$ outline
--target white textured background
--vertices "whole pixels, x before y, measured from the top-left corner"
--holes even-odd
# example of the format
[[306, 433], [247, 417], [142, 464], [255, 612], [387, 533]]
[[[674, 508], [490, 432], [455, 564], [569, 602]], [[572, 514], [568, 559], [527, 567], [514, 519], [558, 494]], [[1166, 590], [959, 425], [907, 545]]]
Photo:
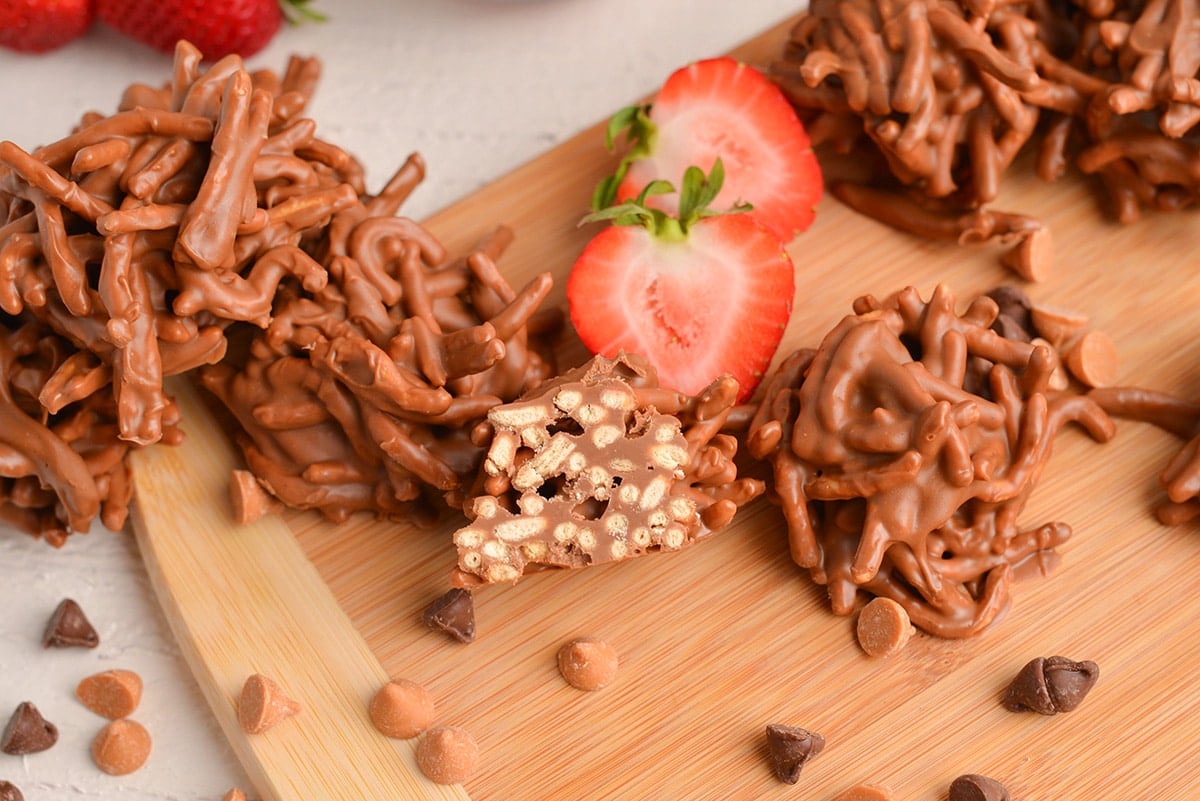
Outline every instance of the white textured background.
[[[521, 2], [470, 2], [466, 0], [315, 0], [332, 21], [284, 30], [251, 66], [282, 69], [290, 52], [319, 55], [326, 69], [311, 109], [321, 136], [358, 156], [366, 167], [369, 187], [376, 190], [411, 151], [420, 151], [428, 163], [429, 177], [402, 211], [419, 219], [435, 212], [650, 92], [677, 66], [724, 51], [802, 9], [803, 0], [552, 0]], [[72, 538], [61, 551], [0, 527], [0, 726], [20, 701], [33, 701], [62, 732], [57, 747], [25, 758], [0, 754], [0, 777], [19, 785], [28, 801], [80, 798], [131, 801], [217, 801], [232, 784], [247, 785], [180, 657], [150, 589], [131, 536], [99, 530]], [[170, 59], [98, 27], [86, 38], [47, 56], [28, 57], [0, 51], [0, 136], [29, 149], [64, 136], [85, 110], [112, 112], [125, 86], [134, 81], [159, 84], [169, 77]], [[103, 775], [90, 762], [87, 745], [104, 722], [75, 701], [72, 689], [85, 675], [118, 666], [140, 672], [146, 684], [142, 705], [134, 717], [151, 729], [155, 750], [143, 770], [123, 779]], [[44, 623], [61, 598], [69, 596], [78, 600], [102, 636], [99, 649], [42, 650], [40, 640]]]

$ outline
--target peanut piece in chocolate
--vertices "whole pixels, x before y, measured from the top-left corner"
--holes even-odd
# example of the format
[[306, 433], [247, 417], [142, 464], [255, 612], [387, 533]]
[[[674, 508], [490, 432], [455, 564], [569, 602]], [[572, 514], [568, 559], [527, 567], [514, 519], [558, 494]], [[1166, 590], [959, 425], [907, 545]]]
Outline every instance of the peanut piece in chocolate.
[[1078, 662], [1059, 656], [1035, 658], [1024, 666], [1006, 690], [1003, 701], [1005, 707], [1011, 711], [1032, 711], [1044, 715], [1052, 715], [1062, 712], [1069, 712], [1077, 708], [1099, 678], [1099, 669], [1095, 662], [1088, 660]]
[[999, 308], [989, 296], [976, 299], [959, 315], [952, 292], [940, 285], [926, 303], [912, 287], [882, 301], [868, 296], [855, 301], [854, 312], [828, 334], [817, 351], [796, 351], [769, 380], [748, 436], [751, 454], [772, 461], [777, 495], [787, 521], [792, 558], [828, 589], [834, 613], [851, 614], [860, 590], [899, 602], [919, 628], [942, 637], [965, 637], [981, 632], [1008, 604], [1014, 572], [1029, 567], [1044, 573], [1055, 547], [1071, 533], [1063, 522], [1022, 528], [1016, 522], [1050, 453], [1054, 434], [1067, 422], [1077, 422], [1099, 442], [1112, 437], [1115, 426], [1097, 404], [1081, 395], [1048, 387], [1057, 362], [1049, 347], [1004, 338], [992, 330]]
[[822, 735], [800, 727], [781, 724], [769, 724], [766, 728], [767, 744], [773, 770], [779, 780], [789, 784], [797, 784], [802, 769], [807, 762], [822, 752], [825, 746], [825, 740]]
[[763, 492], [761, 481], [736, 477], [734, 438], [719, 431], [733, 409], [737, 385], [729, 376], [716, 380], [705, 392], [694, 398], [659, 388], [652, 368], [642, 358], [623, 353], [612, 360], [597, 356], [582, 366], [544, 384], [521, 400], [493, 408], [487, 415], [494, 432], [478, 484], [483, 490], [464, 507], [472, 521], [453, 535], [459, 556], [456, 580], [463, 584], [516, 581], [528, 570], [541, 567], [573, 568], [624, 559], [659, 550], [678, 550], [726, 525], [740, 506]]
[[[831, 141], [839, 152], [857, 150], [877, 157], [893, 185], [878, 179], [871, 188], [834, 184], [833, 193], [863, 213], [922, 236], [965, 240], [1019, 234], [1005, 223], [989, 231], [976, 225], [1019, 151], [1037, 146], [1037, 173], [1047, 181], [1060, 177], [1072, 162], [1082, 173], [1098, 175], [1119, 220], [1135, 221], [1143, 208], [1178, 209], [1200, 200], [1200, 149], [1193, 134], [1200, 117], [1200, 93], [1194, 89], [1200, 65], [1200, 36], [1184, 4], [1113, 2], [1085, 4], [967, 2], [963, 0], [817, 0], [798, 24], [773, 71], [779, 84], [809, 121], [814, 142]], [[1006, 260], [1024, 278], [1038, 281], [1044, 272], [1048, 231], [1029, 219], [1018, 246]], [[1085, 145], [1076, 154], [1071, 146], [1081, 139]]]
[[7, 754], [21, 755], [46, 751], [58, 742], [58, 730], [56, 726], [43, 718], [37, 707], [32, 702], [22, 702], [15, 709], [0, 736], [0, 750]]
[[68, 598], [60, 602], [49, 619], [44, 631], [42, 641], [43, 647], [76, 647], [93, 648], [99, 646], [99, 635], [77, 602]]
[[429, 605], [422, 613], [423, 622], [431, 629], [444, 632], [460, 642], [465, 643], [474, 642], [476, 629], [473, 600], [470, 590], [456, 587], [449, 590]]

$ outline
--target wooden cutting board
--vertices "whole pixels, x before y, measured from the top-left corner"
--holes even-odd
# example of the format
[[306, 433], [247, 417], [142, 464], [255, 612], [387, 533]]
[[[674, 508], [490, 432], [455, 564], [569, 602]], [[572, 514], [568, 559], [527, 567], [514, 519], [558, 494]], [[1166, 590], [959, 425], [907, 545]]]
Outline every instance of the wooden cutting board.
[[[1060, 519], [1074, 527], [1055, 576], [1016, 584], [1012, 610], [981, 637], [949, 642], [919, 633], [898, 656], [872, 661], [856, 646], [851, 619], [832, 616], [822, 590], [788, 560], [783, 517], [765, 501], [748, 506], [724, 533], [689, 550], [572, 572], [542, 574], [475, 593], [479, 638], [467, 646], [431, 632], [420, 623], [421, 610], [445, 590], [454, 559], [450, 524], [430, 531], [360, 517], [337, 527], [304, 512], [286, 517], [307, 555], [388, 673], [424, 683], [436, 697], [441, 722], [466, 726], [482, 744], [484, 767], [465, 787], [475, 801], [574, 799], [828, 799], [857, 782], [888, 785], [899, 799], [943, 799], [954, 776], [975, 771], [1002, 780], [1018, 800], [1191, 798], [1200, 782], [1195, 746], [1200, 737], [1200, 538], [1194, 526], [1164, 528], [1149, 513], [1161, 495], [1156, 476], [1180, 442], [1148, 426], [1122, 422], [1114, 442], [1099, 446], [1072, 429], [1063, 434], [1022, 522], [1029, 525]], [[1045, 185], [1022, 168], [1007, 176], [998, 207], [1036, 215], [1052, 227], [1058, 256], [1054, 276], [1027, 289], [1036, 301], [1080, 310], [1118, 343], [1122, 381], [1200, 399], [1196, 307], [1200, 297], [1200, 228], [1193, 213], [1154, 215], [1128, 228], [1106, 220], [1093, 187], [1080, 179]], [[789, 248], [797, 265], [796, 311], [780, 354], [817, 342], [862, 293], [885, 295], [911, 283], [925, 295], [941, 281], [963, 298], [1011, 280], [992, 247], [925, 243], [883, 227], [826, 198], [813, 227]], [[596, 126], [427, 221], [452, 252], [462, 253], [497, 224], [511, 225], [518, 237], [500, 264], [515, 286], [545, 269], [558, 280], [551, 302], [561, 303], [565, 275], [592, 230], [576, 227], [596, 180], [613, 166]], [[998, 702], [1004, 687], [1027, 660], [1056, 654], [1099, 662], [1100, 682], [1079, 710], [1050, 718], [1009, 713]], [[554, 655], [561, 643], [580, 634], [606, 637], [622, 655], [621, 675], [611, 687], [591, 695], [568, 688], [556, 673]], [[766, 760], [763, 728], [774, 721], [821, 731], [829, 745], [792, 787], [775, 780]], [[786, 23], [737, 51], [745, 61], [766, 64], [779, 52]]]

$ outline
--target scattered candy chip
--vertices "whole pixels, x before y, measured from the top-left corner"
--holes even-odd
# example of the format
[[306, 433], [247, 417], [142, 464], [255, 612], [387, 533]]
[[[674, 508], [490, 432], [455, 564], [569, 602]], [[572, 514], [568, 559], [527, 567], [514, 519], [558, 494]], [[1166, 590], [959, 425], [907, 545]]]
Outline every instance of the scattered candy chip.
[[470, 733], [461, 727], [453, 726], [444, 726], [428, 730], [419, 741], [416, 755], [418, 766], [429, 779], [440, 784], [459, 784], [468, 779], [478, 768], [480, 757], [478, 745]]
[[470, 591], [460, 588], [454, 588], [442, 595], [424, 610], [422, 618], [425, 624], [432, 629], [445, 632], [461, 642], [470, 643], [475, 639], [475, 622], [473, 600]]
[[244, 731], [251, 734], [263, 733], [283, 720], [298, 713], [301, 709], [299, 704], [287, 696], [276, 682], [260, 674], [253, 674], [244, 683], [238, 702], [238, 720]]
[[60, 603], [51, 616], [44, 631], [43, 647], [79, 647], [94, 648], [100, 643], [98, 634], [77, 602], [68, 598]]
[[894, 797], [890, 789], [884, 786], [863, 784], [851, 787], [836, 796], [832, 801], [893, 801]]
[[235, 787], [230, 789], [222, 798], [222, 801], [247, 801], [245, 794], [240, 789]]
[[125, 775], [135, 772], [144, 765], [149, 756], [152, 746], [150, 734], [141, 724], [129, 719], [119, 719], [111, 722], [104, 727], [92, 741], [91, 752], [95, 764], [104, 772], [111, 775]]
[[1004, 706], [1011, 711], [1032, 711], [1045, 715], [1072, 711], [1079, 705], [1098, 679], [1099, 669], [1096, 663], [1089, 660], [1077, 662], [1058, 655], [1045, 658], [1039, 656], [1026, 664], [1008, 687], [1003, 700]]
[[421, 684], [404, 679], [388, 681], [373, 697], [369, 705], [369, 716], [376, 729], [386, 736], [401, 739], [412, 738], [427, 730], [433, 721], [435, 712], [433, 698]]
[[965, 774], [956, 778], [951, 784], [949, 790], [949, 801], [1010, 801], [1010, 795], [1006, 787], [996, 780], [989, 777], [977, 774]]
[[904, 647], [914, 632], [914, 628], [907, 612], [898, 602], [886, 597], [876, 597], [866, 604], [859, 615], [856, 627], [857, 637], [861, 647], [866, 654], [873, 657], [883, 657], [896, 653]]
[[775, 774], [782, 781], [789, 784], [797, 784], [802, 767], [825, 748], [824, 736], [803, 728], [779, 724], [769, 724], [766, 728], [767, 742]]
[[24, 797], [19, 788], [7, 781], [0, 780], [0, 801], [24, 801]]
[[597, 691], [608, 685], [617, 675], [619, 664], [619, 658], [617, 653], [609, 643], [602, 639], [583, 637], [570, 641], [561, 647], [557, 655], [558, 668], [564, 679], [572, 686], [584, 691]]
[[87, 708], [99, 715], [114, 720], [127, 717], [135, 711], [141, 699], [143, 684], [141, 677], [137, 673], [128, 670], [114, 669], [90, 676], [82, 680], [76, 688], [76, 696]]
[[0, 750], [7, 754], [20, 755], [42, 752], [55, 745], [58, 739], [58, 731], [56, 726], [43, 718], [36, 706], [30, 702], [22, 702], [17, 707], [8, 722], [0, 738]]

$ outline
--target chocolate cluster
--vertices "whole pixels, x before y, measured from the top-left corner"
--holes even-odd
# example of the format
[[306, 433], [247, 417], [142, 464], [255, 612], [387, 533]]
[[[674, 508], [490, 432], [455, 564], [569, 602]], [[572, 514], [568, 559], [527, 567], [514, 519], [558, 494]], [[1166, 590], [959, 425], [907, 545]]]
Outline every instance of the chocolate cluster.
[[598, 355], [584, 365], [551, 380], [519, 400], [490, 409], [487, 419], [494, 432], [473, 496], [463, 507], [471, 521], [453, 535], [459, 556], [456, 580], [464, 586], [520, 579], [528, 571], [547, 567], [574, 568], [638, 556], [652, 551], [677, 550], [728, 524], [739, 507], [763, 493], [762, 481], [738, 477], [734, 457], [738, 445], [733, 435], [721, 432], [735, 411], [738, 383], [728, 375], [717, 379], [697, 397], [660, 387], [654, 370], [642, 357], [620, 353], [611, 360]]
[[1017, 521], [1049, 456], [1056, 432], [1070, 421], [1080, 423], [1095, 440], [1106, 441], [1115, 433], [1113, 423], [1095, 402], [1072, 388], [1053, 389], [1060, 361], [1050, 345], [1005, 337], [993, 329], [1000, 311], [992, 297], [980, 296], [958, 314], [952, 293], [939, 286], [925, 302], [912, 287], [884, 300], [864, 296], [815, 350], [795, 351], [770, 379], [748, 435], [748, 450], [773, 466], [773, 489], [786, 517], [792, 558], [828, 589], [834, 613], [851, 614], [860, 591], [896, 600], [922, 630], [946, 637], [966, 637], [982, 631], [1008, 604], [1013, 576], [1025, 569], [1048, 570], [1054, 547], [1069, 537], [1070, 527], [1057, 521], [1024, 529]]
[[114, 530], [123, 524], [131, 490], [124, 455], [133, 447], [178, 440], [178, 413], [163, 378], [220, 363], [203, 377], [242, 423], [247, 457], [265, 487], [293, 506], [320, 508], [335, 519], [365, 507], [384, 514], [407, 510], [426, 488], [450, 495], [481, 458], [483, 446], [471, 436], [489, 406], [516, 396], [554, 371], [546, 358], [527, 343], [526, 327], [551, 284], [547, 274], [515, 293], [492, 263], [508, 238], [503, 230], [468, 259], [450, 259], [434, 236], [396, 212], [424, 175], [421, 159], [412, 155], [377, 195], [367, 193], [362, 168], [351, 155], [317, 136], [314, 122], [302, 114], [321, 71], [317, 59], [293, 58], [284, 73], [248, 71], [235, 55], [202, 68], [199, 51], [181, 42], [166, 86], [130, 85], [113, 115], [88, 113], [68, 137], [28, 152], [10, 142], [0, 143], [0, 362], [1, 445], [0, 518], [59, 544], [69, 532], [87, 530], [97, 515]]
[[1200, 165], [1193, 127], [1200, 118], [1200, 91], [1196, 91], [1200, 38], [1184, 3], [1119, 0], [993, 2], [989, 0], [815, 0], [795, 28], [772, 74], [798, 109], [812, 115], [813, 140], [833, 142], [842, 150], [870, 151], [881, 157], [888, 180], [837, 184], [831, 190], [851, 207], [926, 237], [968, 240], [993, 236], [1022, 237], [1039, 228], [1038, 221], [984, 209], [997, 196], [1003, 174], [1025, 147], [1037, 147], [1037, 172], [1048, 181], [1063, 175], [1072, 161], [1081, 172], [1100, 176], [1121, 221], [1135, 220], [1143, 207], [1176, 208], [1196, 202]]

